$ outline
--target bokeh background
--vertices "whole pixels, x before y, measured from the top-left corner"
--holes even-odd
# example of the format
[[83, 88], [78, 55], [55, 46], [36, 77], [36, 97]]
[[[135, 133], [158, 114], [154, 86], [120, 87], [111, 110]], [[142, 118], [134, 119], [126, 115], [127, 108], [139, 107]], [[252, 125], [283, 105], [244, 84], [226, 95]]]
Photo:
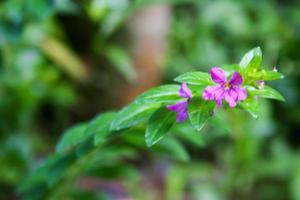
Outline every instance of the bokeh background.
[[89, 120], [101, 112], [118, 109], [130, 102], [135, 96], [153, 86], [164, 83], [170, 83], [174, 77], [184, 72], [197, 70], [208, 71], [210, 67], [221, 64], [238, 63], [243, 54], [253, 47], [260, 46], [263, 51], [264, 68], [271, 69], [275, 66], [285, 75], [285, 79], [268, 83], [281, 92], [286, 97], [286, 103], [260, 100], [260, 118], [256, 120], [242, 110], [227, 110], [220, 114], [225, 121], [214, 127], [209, 125], [199, 134], [186, 124], [181, 124], [170, 132], [170, 136], [151, 149], [146, 148], [142, 132], [137, 130], [135, 135], [122, 136], [108, 147], [83, 164], [81, 172], [73, 180], [61, 185], [59, 190], [48, 194], [48, 199], [117, 199], [228, 200], [300, 200], [300, 72], [300, 2], [296, 0], [196, 0], [192, 1], [174, 0], [1, 0], [0, 5], [0, 199], [21, 199], [17, 192], [20, 182], [31, 172], [52, 152], [63, 131], [77, 123]]

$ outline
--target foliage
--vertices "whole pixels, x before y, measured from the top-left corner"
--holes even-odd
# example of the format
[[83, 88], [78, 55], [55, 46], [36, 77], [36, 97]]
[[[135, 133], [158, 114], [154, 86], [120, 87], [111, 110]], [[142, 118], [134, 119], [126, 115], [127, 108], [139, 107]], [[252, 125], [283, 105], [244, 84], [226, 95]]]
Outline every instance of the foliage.
[[[17, 199], [16, 188], [23, 189], [20, 184], [25, 175], [39, 168], [32, 181], [32, 190], [23, 195], [46, 195], [58, 199], [113, 199], [131, 197], [138, 199], [253, 199], [299, 199], [300, 176], [299, 171], [299, 137], [300, 111], [299, 74], [298, 69], [299, 61], [299, 2], [290, 0], [284, 1], [256, 0], [252, 1], [219, 0], [215, 1], [149, 0], [86, 0], [82, 1], [60, 0], [49, 1], [39, 0], [24, 1], [20, 0], [7, 0], [0, 3], [0, 142], [0, 199]], [[269, 86], [281, 92], [286, 99], [285, 103], [250, 98], [237, 105], [259, 120], [250, 119], [245, 112], [230, 109], [218, 110], [215, 116], [208, 118], [200, 133], [188, 123], [175, 124], [162, 139], [150, 148], [145, 145], [145, 126], [152, 114], [132, 127], [109, 132], [112, 120], [121, 112], [110, 112], [99, 115], [92, 119], [97, 113], [116, 108], [116, 103], [120, 98], [116, 88], [126, 82], [138, 85], [130, 51], [132, 40], [128, 27], [137, 16], [146, 7], [162, 3], [171, 9], [170, 24], [167, 37], [167, 56], [162, 64], [164, 75], [161, 80], [167, 84], [178, 75], [176, 82], [188, 82], [191, 90], [200, 97], [203, 87], [211, 83], [209, 75], [200, 71], [208, 71], [209, 67], [224, 63], [235, 63], [249, 48], [260, 45], [265, 53], [261, 64], [262, 70], [253, 74], [248, 80], [267, 80]], [[133, 104], [138, 105], [157, 103], [153, 112], [179, 100], [178, 85], [173, 84], [155, 88], [138, 97]], [[258, 91], [265, 98], [283, 98], [272, 90], [258, 90], [252, 86], [247, 89], [254, 97]], [[165, 128], [161, 127], [155, 135], [147, 134], [152, 142], [159, 139]], [[221, 65], [231, 73], [237, 65]], [[59, 137], [60, 141], [55, 151], [55, 156], [46, 157], [53, 152]], [[49, 167], [38, 167], [48, 158]], [[158, 98], [154, 95], [159, 89], [164, 95]], [[87, 130], [68, 135], [81, 127]], [[275, 65], [281, 73], [272, 70]], [[283, 78], [282, 73], [286, 78], [279, 81], [270, 81]], [[45, 184], [44, 180], [49, 177], [49, 183]], [[57, 161], [62, 162], [61, 166], [57, 166]], [[249, 63], [248, 57], [243, 63]], [[260, 55], [257, 48], [255, 55]]]
[[[59, 183], [63, 183], [68, 179], [74, 179], [75, 176], [86, 170], [78, 165], [78, 161], [88, 158], [95, 151], [101, 154], [102, 148], [105, 150], [106, 145], [112, 137], [121, 134], [135, 134], [132, 131], [138, 124], [145, 123], [145, 141], [149, 147], [159, 142], [169, 131], [175, 123], [175, 114], [166, 109], [164, 106], [170, 103], [170, 99], [174, 96], [174, 88], [178, 90], [179, 88], [172, 85], [166, 85], [152, 89], [139, 96], [135, 102], [129, 105], [116, 114], [114, 113], [106, 113], [101, 115], [90, 122], [78, 125], [65, 132], [58, 144], [56, 148], [57, 152], [46, 160], [20, 187], [20, 191], [26, 199], [40, 199], [54, 193], [56, 197], [59, 197], [59, 193], [53, 192]], [[212, 114], [214, 111], [214, 103], [210, 101], [205, 101], [200, 97], [195, 95], [189, 103], [188, 114], [191, 124], [200, 132], [209, 118], [215, 118]], [[249, 83], [255, 83], [261, 79], [253, 80], [252, 77], [256, 77], [256, 74], [261, 72], [260, 62], [255, 61], [261, 60], [262, 54], [259, 48], [255, 48], [247, 53], [242, 59], [236, 70], [243, 74], [245, 79], [250, 81], [243, 84], [250, 87]], [[248, 90], [249, 95], [246, 99], [257, 102], [257, 98], [271, 98], [283, 100], [283, 97], [275, 90], [270, 87], [266, 87], [260, 89], [255, 85], [250, 86], [258, 88], [253, 90]], [[203, 75], [196, 72], [190, 72], [189, 75], [183, 75], [176, 79], [182, 81], [182, 77], [189, 83], [195, 83], [190, 80], [199, 80], [194, 84], [198, 86], [202, 79]], [[246, 111], [250, 110], [253, 116], [253, 104], [243, 107]], [[171, 146], [172, 150], [185, 152], [183, 149], [177, 149]], [[88, 165], [90, 161], [86, 160], [84, 165]], [[185, 159], [185, 153], [181, 153]], [[168, 145], [173, 144], [170, 140]], [[102, 142], [99, 144], [99, 137]], [[176, 141], [175, 145], [180, 145]], [[197, 93], [201, 90], [199, 87]], [[142, 127], [140, 131], [144, 132]], [[204, 81], [208, 82], [205, 77]], [[255, 74], [253, 69], [256, 69]], [[171, 87], [173, 92], [170, 92]], [[74, 167], [76, 172], [73, 172]]]

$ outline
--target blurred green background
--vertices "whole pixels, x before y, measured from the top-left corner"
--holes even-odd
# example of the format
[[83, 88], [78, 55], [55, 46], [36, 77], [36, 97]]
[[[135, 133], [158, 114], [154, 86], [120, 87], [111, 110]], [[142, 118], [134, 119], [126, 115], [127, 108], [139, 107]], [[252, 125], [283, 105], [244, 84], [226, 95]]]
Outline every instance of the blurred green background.
[[261, 46], [264, 54], [264, 66], [269, 69], [275, 67], [285, 75], [285, 79], [269, 83], [286, 97], [286, 103], [260, 100], [260, 116], [257, 120], [240, 110], [227, 110], [219, 114], [227, 123], [217, 122], [217, 128], [207, 127], [200, 133], [195, 132], [185, 123], [170, 131], [170, 136], [151, 149], [146, 148], [141, 130], [136, 130], [136, 134], [121, 137], [82, 165], [82, 173], [76, 176], [76, 181], [63, 185], [53, 194], [49, 194], [48, 199], [157, 199], [246, 200], [250, 199], [265, 200], [300, 200], [300, 74], [298, 69], [300, 64], [300, 2], [295, 0], [219, 0], [213, 1], [155, 0], [1, 0], [0, 5], [0, 189], [0, 199], [23, 199], [17, 194], [16, 189], [25, 176], [32, 171], [52, 152], [63, 131], [74, 124], [92, 119], [97, 113], [122, 107], [132, 100], [136, 95], [153, 86], [163, 83], [170, 83], [174, 77], [184, 72], [198, 70], [207, 71], [214, 65], [237, 63], [245, 52], [256, 46]]

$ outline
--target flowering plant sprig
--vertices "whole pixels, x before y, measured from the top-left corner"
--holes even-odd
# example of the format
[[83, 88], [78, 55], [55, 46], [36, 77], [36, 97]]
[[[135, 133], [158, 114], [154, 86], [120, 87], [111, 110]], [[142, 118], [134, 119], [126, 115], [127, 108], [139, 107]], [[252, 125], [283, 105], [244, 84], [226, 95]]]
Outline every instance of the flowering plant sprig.
[[[215, 110], [221, 109], [228, 106], [233, 109], [237, 108], [241, 108], [248, 112], [255, 118], [257, 118], [259, 109], [258, 102], [259, 98], [269, 98], [284, 101], [283, 96], [276, 90], [266, 85], [266, 81], [282, 79], [283, 75], [276, 70], [263, 70], [261, 65], [262, 57], [261, 49], [257, 47], [246, 53], [239, 64], [228, 65], [217, 67], [212, 67], [210, 73], [200, 72], [189, 72], [175, 78], [175, 81], [181, 83], [181, 85], [175, 84], [164, 85], [153, 88], [145, 92], [136, 98], [136, 100], [118, 112], [114, 111], [101, 114], [89, 122], [83, 123], [75, 126], [65, 132], [57, 145], [55, 154], [51, 156], [28, 178], [24, 181], [19, 190], [24, 199], [44, 199], [47, 194], [66, 177], [71, 168], [85, 155], [90, 154], [96, 149], [100, 148], [110, 141], [110, 138], [123, 134], [134, 134], [130, 131], [138, 127], [145, 131], [145, 140], [147, 145], [151, 146], [157, 143], [165, 137], [174, 124], [189, 121], [196, 130], [200, 131], [206, 123], [208, 119], [215, 117]], [[223, 100], [228, 103], [222, 105]], [[78, 170], [78, 166], [73, 168]]]

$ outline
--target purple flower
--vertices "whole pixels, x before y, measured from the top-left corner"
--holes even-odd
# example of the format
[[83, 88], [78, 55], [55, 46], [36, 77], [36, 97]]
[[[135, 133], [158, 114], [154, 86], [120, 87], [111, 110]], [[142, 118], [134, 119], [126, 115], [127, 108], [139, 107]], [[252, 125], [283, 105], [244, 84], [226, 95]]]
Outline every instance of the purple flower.
[[212, 80], [218, 85], [212, 86], [207, 86], [205, 89], [203, 93], [203, 98], [206, 100], [215, 100], [216, 104], [220, 108], [222, 104], [222, 100], [225, 99], [225, 100], [229, 105], [232, 108], [236, 106], [239, 100], [243, 100], [247, 98], [247, 94], [246, 89], [241, 87], [243, 80], [242, 76], [237, 72], [234, 72], [230, 80], [228, 82], [224, 73], [224, 72], [221, 68], [217, 67], [213, 67], [210, 71], [210, 73]]
[[185, 99], [184, 101], [177, 102], [176, 104], [170, 105], [167, 106], [167, 110], [168, 108], [169, 110], [177, 113], [176, 122], [180, 122], [184, 121], [188, 118], [188, 114], [187, 109], [188, 101], [191, 99], [192, 95], [192, 94], [189, 88], [188, 88], [186, 83], [182, 83], [182, 84], [179, 91], [178, 95]]

